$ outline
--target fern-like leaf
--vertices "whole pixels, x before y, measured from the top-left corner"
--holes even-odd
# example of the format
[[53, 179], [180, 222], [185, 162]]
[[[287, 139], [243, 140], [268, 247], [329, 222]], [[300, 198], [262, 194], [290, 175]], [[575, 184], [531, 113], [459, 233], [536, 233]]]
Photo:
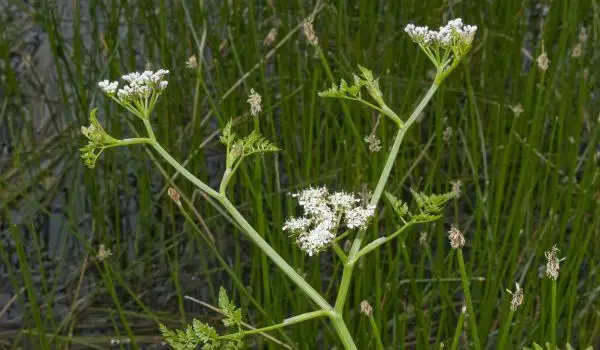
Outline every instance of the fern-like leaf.
[[232, 120], [230, 120], [222, 130], [222, 134], [220, 138], [221, 143], [225, 144], [226, 145], [230, 145], [233, 141], [235, 138], [235, 133], [232, 132]]
[[239, 148], [238, 152], [241, 151], [241, 157], [246, 156], [257, 153], [271, 152], [275, 152], [280, 150], [277, 146], [257, 132], [253, 131], [247, 136], [241, 139], [235, 140], [233, 148]]
[[409, 209], [407, 204], [390, 193], [386, 191], [385, 194], [386, 198], [396, 213], [399, 217], [403, 218], [408, 215], [410, 215]]
[[242, 316], [241, 309], [237, 308], [234, 303], [230, 301], [224, 288], [222, 286], [219, 291], [219, 295], [218, 302], [219, 307], [225, 316], [225, 317], [222, 321], [224, 325], [228, 327], [235, 326], [240, 326], [242, 322]]

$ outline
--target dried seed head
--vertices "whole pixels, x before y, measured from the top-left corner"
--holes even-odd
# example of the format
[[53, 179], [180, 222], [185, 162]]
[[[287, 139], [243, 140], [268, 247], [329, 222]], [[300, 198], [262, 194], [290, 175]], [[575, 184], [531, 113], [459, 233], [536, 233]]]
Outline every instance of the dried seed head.
[[96, 257], [99, 261], [104, 261], [104, 260], [112, 255], [112, 252], [108, 249], [106, 248], [104, 244], [100, 244], [98, 248], [98, 251]]
[[519, 117], [524, 111], [524, 110], [521, 104], [519, 103], [513, 106], [509, 106], [509, 107], [512, 111], [515, 116], [515, 117]]
[[549, 67], [550, 60], [549, 60], [546, 52], [544, 51], [543, 53], [538, 56], [536, 60], [537, 62], [538, 68], [542, 71], [546, 71]]
[[268, 46], [269, 46], [275, 41], [277, 34], [277, 28], [272, 28], [269, 32], [268, 34], [263, 41], [263, 45]]
[[303, 23], [303, 27], [304, 33], [306, 37], [310, 44], [314, 46], [318, 46], [319, 42], [314, 29], [313, 23], [314, 19], [310, 17], [306, 19], [307, 20]]
[[176, 189], [171, 187], [169, 187], [167, 192], [169, 197], [176, 203], [178, 204], [182, 203], [180, 201], [180, 195]]
[[453, 133], [453, 129], [449, 126], [445, 128], [443, 132], [443, 141], [446, 143], [450, 143], [448, 142], [452, 139]]
[[361, 313], [369, 317], [371, 317], [373, 313], [373, 309], [369, 302], [367, 300], [363, 300], [360, 304]]
[[425, 231], [420, 232], [419, 243], [421, 246], [425, 246], [427, 244], [428, 240], [428, 233]]
[[368, 147], [369, 151], [374, 153], [379, 152], [382, 148], [380, 139], [374, 134], [370, 134], [364, 138], [364, 140], [368, 145]]
[[514, 293], [507, 289], [507, 292], [512, 295], [511, 303], [510, 307], [512, 311], [516, 311], [518, 307], [522, 304], [524, 298], [524, 294], [523, 291], [518, 283], [516, 283], [516, 287]]
[[372, 193], [369, 187], [366, 183], [363, 183], [359, 192], [358, 191], [358, 195], [364, 204], [368, 204], [372, 196]]
[[195, 55], [193, 55], [189, 57], [185, 64], [186, 68], [195, 69], [198, 67], [197, 60]]
[[459, 229], [454, 226], [452, 226], [449, 232], [449, 236], [450, 244], [453, 249], [459, 249], [463, 247], [465, 243], [464, 235], [463, 234]]
[[557, 280], [560, 268], [560, 261], [565, 259], [559, 259], [557, 255], [558, 251], [558, 247], [554, 246], [551, 250], [545, 253], [547, 261], [545, 272], [550, 279]]
[[461, 191], [462, 183], [460, 180], [456, 180], [450, 182], [452, 186], [452, 191], [456, 193], [456, 198], [460, 197]]
[[256, 93], [254, 89], [251, 89], [249, 97], [247, 101], [250, 105], [251, 110], [250, 112], [252, 116], [256, 116], [262, 111], [261, 104], [261, 96], [257, 93]]
[[581, 42], [578, 42], [573, 48], [571, 56], [574, 58], [577, 58], [581, 56], [583, 50], [583, 46]]

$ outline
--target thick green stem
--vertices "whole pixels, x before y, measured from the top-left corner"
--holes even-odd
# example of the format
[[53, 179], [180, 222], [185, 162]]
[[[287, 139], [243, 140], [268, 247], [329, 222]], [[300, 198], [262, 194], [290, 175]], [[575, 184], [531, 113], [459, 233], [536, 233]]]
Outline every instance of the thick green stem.
[[468, 316], [471, 332], [472, 339], [476, 350], [481, 350], [481, 347], [478, 333], [477, 324], [471, 297], [469, 280], [468, 280], [462, 252], [462, 249], [456, 249], [457, 253], [462, 282], [463, 292], [464, 292], [467, 305]]
[[[385, 187], [399, 151], [402, 142], [406, 132], [422, 112], [427, 104], [431, 99], [439, 86], [439, 84], [434, 82], [409, 118], [399, 130], [377, 185], [370, 202], [371, 205], [377, 205]], [[361, 230], [357, 235], [354, 241], [343, 271], [342, 280], [334, 308], [337, 312], [341, 314], [346, 301], [350, 283], [352, 276], [356, 257], [360, 250], [361, 246], [366, 234], [366, 230]]]
[[341, 313], [333, 312], [330, 315], [330, 319], [344, 346], [348, 350], [357, 350], [356, 346], [351, 335], [350, 334], [344, 321]]
[[260, 235], [246, 220], [230, 201], [225, 196], [217, 195], [217, 199], [231, 216], [238, 223], [253, 242], [306, 294], [323, 310], [330, 311], [332, 310], [331, 305], [307, 282], [263, 239]]

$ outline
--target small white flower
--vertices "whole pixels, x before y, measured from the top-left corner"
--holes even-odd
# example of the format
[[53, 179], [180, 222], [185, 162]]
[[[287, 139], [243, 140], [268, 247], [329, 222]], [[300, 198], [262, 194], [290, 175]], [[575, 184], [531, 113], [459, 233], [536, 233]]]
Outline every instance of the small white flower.
[[103, 91], [105, 93], [108, 95], [112, 95], [116, 93], [118, 85], [118, 82], [111, 82], [108, 80], [104, 80], [100, 82], [99, 81], [98, 85]]
[[301, 231], [305, 231], [309, 226], [311, 224], [311, 220], [307, 218], [303, 217], [299, 218], [291, 218], [286, 221], [283, 227], [283, 230], [295, 232]]
[[413, 41], [423, 45], [432, 45], [448, 49], [460, 46], [470, 46], [474, 38], [477, 28], [476, 26], [463, 24], [462, 19], [458, 18], [457, 19], [451, 20], [444, 26], [439, 27], [438, 31], [431, 30], [426, 26], [416, 26], [413, 24], [409, 24], [405, 27], [405, 31]]
[[[139, 98], [148, 98], [155, 92], [160, 93], [167, 87], [168, 82], [164, 80], [165, 75], [170, 72], [167, 70], [161, 69], [155, 72], [148, 70], [141, 73], [133, 72], [123, 75], [122, 79], [129, 83], [117, 91], [117, 84], [115, 81], [114, 84], [109, 87], [113, 89], [112, 93], [116, 92], [118, 98], [124, 101]], [[98, 84], [102, 89], [106, 85], [105, 82], [101, 82], [102, 85]]]
[[341, 191], [342, 192], [336, 192], [330, 195], [329, 200], [330, 204], [333, 206], [336, 211], [345, 211], [351, 209], [354, 205], [356, 203], [360, 201], [355, 195]]
[[346, 212], [345, 216], [346, 226], [351, 229], [356, 228], [364, 229], [368, 223], [368, 219], [374, 215], [375, 206], [371, 205], [366, 206], [368, 207], [357, 207], [353, 208]]
[[296, 241], [299, 247], [310, 256], [315, 255], [329, 246], [336, 236], [340, 218], [345, 217], [346, 225], [350, 228], [365, 227], [369, 217], [373, 216], [375, 206], [364, 207], [359, 205], [360, 199], [353, 194], [341, 191], [330, 194], [326, 187], [311, 187], [291, 196], [298, 199], [299, 204], [303, 207], [304, 213], [303, 217], [287, 219], [282, 229], [288, 231], [297, 236]]

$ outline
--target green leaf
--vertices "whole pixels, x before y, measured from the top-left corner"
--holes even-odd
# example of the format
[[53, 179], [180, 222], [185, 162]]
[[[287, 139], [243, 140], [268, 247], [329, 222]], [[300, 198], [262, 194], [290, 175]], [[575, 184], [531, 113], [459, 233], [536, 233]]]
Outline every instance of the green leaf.
[[367, 82], [371, 82], [374, 80], [374, 76], [371, 70], [368, 69], [360, 65], [358, 65], [359, 69], [361, 72], [363, 77]]
[[407, 214], [410, 215], [409, 210], [407, 203], [406, 203], [394, 196], [390, 193], [386, 191], [385, 196], [388, 201], [398, 216], [402, 218], [406, 216]]
[[354, 84], [350, 85], [342, 78], [339, 87], [334, 84], [333, 83], [331, 88], [327, 90], [317, 93], [320, 97], [343, 98], [350, 97], [360, 99], [360, 91], [362, 87], [368, 84], [368, 82], [360, 78], [358, 75], [354, 74], [353, 77], [353, 83]]
[[445, 203], [452, 199], [456, 197], [456, 192], [450, 192], [443, 194], [438, 195], [434, 194], [432, 195], [428, 195], [424, 193], [411, 190], [414, 197], [420, 210], [432, 213], [436, 213], [442, 211]]
[[232, 301], [230, 301], [224, 288], [222, 286], [219, 291], [218, 305], [225, 317], [222, 321], [224, 325], [228, 327], [235, 326], [240, 326], [242, 322], [242, 316], [241, 309], [238, 309]]
[[161, 333], [169, 345], [173, 348], [177, 350], [192, 349], [196, 349], [199, 344], [203, 344], [205, 349], [219, 349], [221, 346], [221, 341], [216, 331], [208, 325], [194, 319], [192, 325], [187, 325], [185, 329], [183, 330], [178, 329], [174, 331], [170, 330], [165, 326], [161, 324], [159, 326]]
[[230, 120], [223, 129], [222, 132], [222, 137], [221, 135], [220, 140], [223, 144], [227, 145], [230, 145], [233, 141], [235, 138], [235, 133], [232, 133], [232, 121], [230, 118]]
[[256, 131], [252, 131], [250, 134], [242, 139], [237, 139], [234, 143], [232, 150], [237, 147], [238, 148], [237, 152], [241, 152], [240, 157], [244, 157], [253, 154], [258, 153], [271, 152], [275, 152], [280, 150], [277, 146], [269, 141]]

